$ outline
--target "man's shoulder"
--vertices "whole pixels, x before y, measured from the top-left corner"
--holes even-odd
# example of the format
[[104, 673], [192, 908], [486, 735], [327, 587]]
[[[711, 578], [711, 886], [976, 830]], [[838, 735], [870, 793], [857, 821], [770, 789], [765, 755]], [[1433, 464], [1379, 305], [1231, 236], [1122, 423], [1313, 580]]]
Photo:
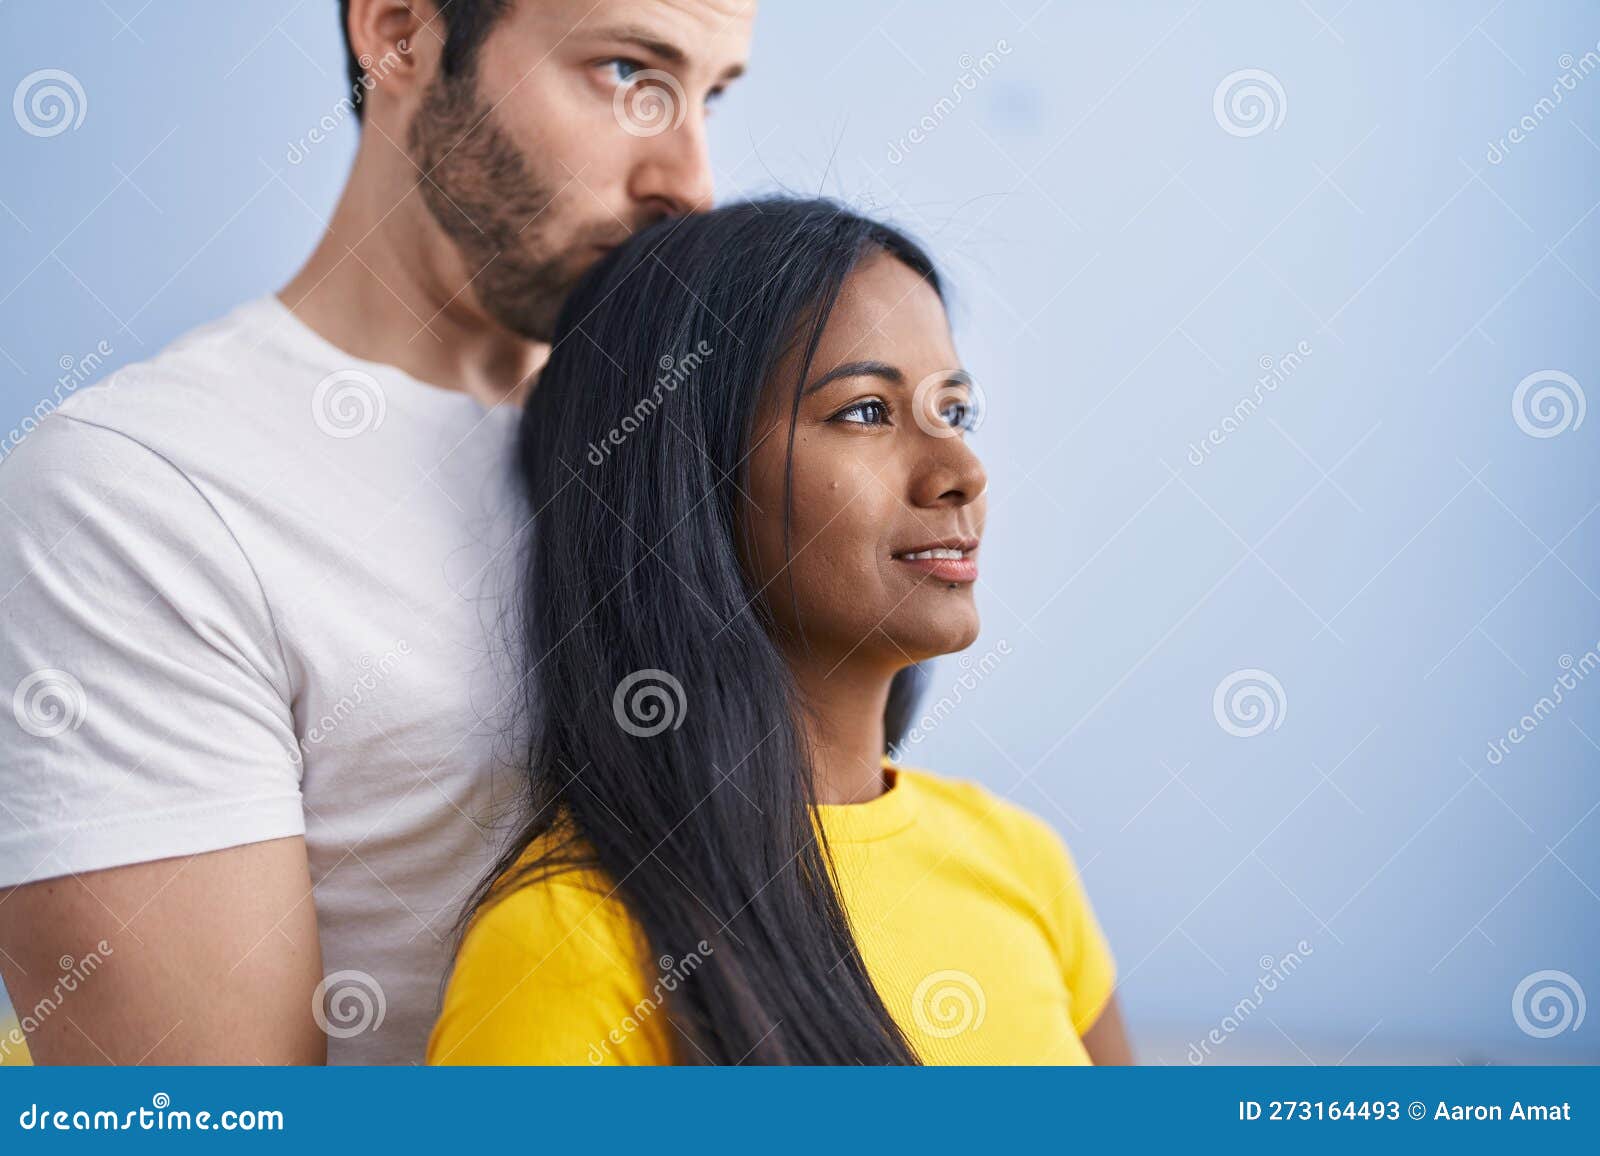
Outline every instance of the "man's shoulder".
[[182, 458], [210, 446], [263, 432], [284, 409], [285, 384], [309, 374], [315, 382], [316, 366], [308, 360], [297, 361], [268, 298], [246, 302], [225, 315], [183, 333], [149, 359], [124, 366], [98, 382], [75, 391], [56, 407], [56, 413], [75, 422], [119, 434], [169, 459]]

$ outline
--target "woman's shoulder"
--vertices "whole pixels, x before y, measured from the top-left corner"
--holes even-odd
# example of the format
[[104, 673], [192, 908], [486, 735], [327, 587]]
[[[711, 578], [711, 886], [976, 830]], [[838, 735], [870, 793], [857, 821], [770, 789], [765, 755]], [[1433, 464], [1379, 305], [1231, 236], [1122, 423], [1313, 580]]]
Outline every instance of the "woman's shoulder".
[[[457, 954], [441, 1011], [429, 1041], [429, 1063], [498, 1064], [670, 1063], [672, 1045], [662, 1019], [642, 1025], [636, 1022], [638, 1001], [645, 987], [647, 949], [643, 937], [611, 880], [597, 870], [574, 864], [555, 867], [526, 856], [500, 880], [473, 917]], [[618, 1040], [633, 1040], [629, 1048], [617, 1051]]]
[[1012, 883], [1033, 900], [1044, 927], [1056, 945], [1082, 1013], [1073, 1020], [1081, 1031], [1093, 1022], [1114, 984], [1115, 964], [1096, 917], [1076, 859], [1051, 823], [978, 783], [914, 770], [900, 770], [922, 797], [918, 825], [926, 825], [925, 838], [931, 837], [943, 848], [960, 848], [969, 859], [965, 866]]
[[1021, 861], [1032, 872], [1044, 867], [1056, 870], [1071, 868], [1069, 851], [1053, 825], [1007, 797], [974, 780], [949, 776], [896, 763], [894, 769], [919, 796], [918, 823], [942, 838], [976, 839], [976, 843], [1008, 858]]
[[637, 939], [636, 925], [613, 881], [602, 870], [579, 861], [549, 859], [540, 845], [532, 846], [497, 880], [469, 924], [461, 950], [481, 958], [487, 953], [506, 953], [550, 961], [553, 973], [562, 971], [561, 963], [566, 960], [581, 974], [597, 958], [619, 961], [632, 958]]

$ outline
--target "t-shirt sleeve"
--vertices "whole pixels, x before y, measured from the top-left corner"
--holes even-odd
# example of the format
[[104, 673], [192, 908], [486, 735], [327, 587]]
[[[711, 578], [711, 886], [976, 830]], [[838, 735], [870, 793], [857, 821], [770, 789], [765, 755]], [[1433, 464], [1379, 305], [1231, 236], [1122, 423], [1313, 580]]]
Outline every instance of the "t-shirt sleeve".
[[1092, 1027], [1109, 1001], [1116, 984], [1116, 968], [1109, 944], [1094, 911], [1074, 857], [1053, 829], [1030, 815], [1029, 820], [1035, 827], [1035, 843], [1048, 864], [1048, 870], [1040, 873], [1049, 887], [1045, 904], [1070, 997], [1070, 1013], [1073, 1026], [1080, 1036]]
[[271, 615], [254, 569], [214, 507], [188, 477], [161, 455], [121, 433], [57, 413], [0, 463], [0, 694], [11, 695], [10, 717], [0, 713], [0, 886], [218, 849], [304, 833], [299, 761], [289, 703], [293, 697]]
[[479, 913], [463, 940], [427, 1050], [430, 1065], [662, 1065], [672, 1063], [674, 1030], [666, 1018], [666, 986], [678, 983], [679, 963], [651, 980], [641, 965], [641, 941], [621, 902], [599, 888], [557, 880], [536, 883], [515, 892]]

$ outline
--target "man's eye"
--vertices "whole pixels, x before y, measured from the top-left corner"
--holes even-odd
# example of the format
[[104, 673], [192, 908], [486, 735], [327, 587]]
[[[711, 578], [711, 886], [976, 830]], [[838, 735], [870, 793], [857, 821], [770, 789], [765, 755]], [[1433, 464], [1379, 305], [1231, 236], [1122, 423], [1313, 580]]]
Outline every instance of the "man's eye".
[[873, 425], [888, 424], [888, 409], [884, 402], [877, 400], [870, 400], [857, 403], [836, 414], [834, 420], [854, 424]]
[[628, 82], [635, 74], [642, 70], [643, 66], [640, 62], [624, 58], [616, 58], [602, 63], [601, 67], [611, 71], [616, 82], [620, 84]]

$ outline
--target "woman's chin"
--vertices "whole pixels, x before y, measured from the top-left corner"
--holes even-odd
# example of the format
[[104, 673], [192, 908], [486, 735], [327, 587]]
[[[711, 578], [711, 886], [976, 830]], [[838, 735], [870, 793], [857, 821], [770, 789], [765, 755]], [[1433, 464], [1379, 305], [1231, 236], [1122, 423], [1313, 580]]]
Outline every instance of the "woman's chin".
[[949, 608], [943, 613], [916, 624], [903, 624], [891, 637], [895, 650], [903, 657], [910, 657], [917, 663], [965, 650], [977, 640], [980, 632], [980, 625], [977, 613], [970, 604], [963, 609]]

